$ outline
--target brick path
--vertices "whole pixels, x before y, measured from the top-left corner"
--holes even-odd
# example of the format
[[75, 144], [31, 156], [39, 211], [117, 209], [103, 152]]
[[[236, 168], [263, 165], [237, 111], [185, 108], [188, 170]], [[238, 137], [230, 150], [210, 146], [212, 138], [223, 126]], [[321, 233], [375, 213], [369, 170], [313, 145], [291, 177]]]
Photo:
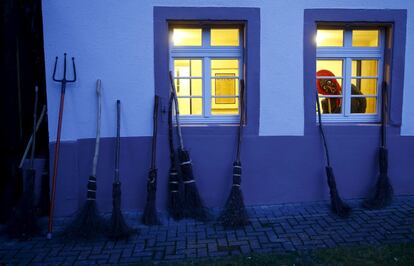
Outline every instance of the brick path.
[[336, 217], [329, 212], [329, 207], [327, 202], [300, 204], [289, 204], [248, 208], [251, 218], [251, 225], [239, 230], [225, 230], [214, 222], [201, 223], [190, 220], [185, 220], [178, 222], [164, 218], [163, 225], [148, 227], [137, 223], [138, 217], [128, 216], [129, 223], [138, 229], [138, 234], [131, 237], [130, 241], [110, 241], [104, 238], [93, 241], [73, 241], [56, 237], [48, 242], [43, 236], [24, 242], [9, 240], [0, 235], [0, 264], [48, 264], [52, 265], [61, 264], [91, 265], [96, 263], [103, 264], [124, 264], [149, 260], [172, 260], [181, 259], [215, 257], [250, 253], [283, 252], [350, 245], [367, 244], [380, 244], [414, 242], [414, 196], [406, 196], [395, 199], [393, 204], [386, 209], [378, 211], [366, 211], [358, 207], [361, 203], [357, 201], [348, 202], [354, 208], [351, 216], [345, 220]]

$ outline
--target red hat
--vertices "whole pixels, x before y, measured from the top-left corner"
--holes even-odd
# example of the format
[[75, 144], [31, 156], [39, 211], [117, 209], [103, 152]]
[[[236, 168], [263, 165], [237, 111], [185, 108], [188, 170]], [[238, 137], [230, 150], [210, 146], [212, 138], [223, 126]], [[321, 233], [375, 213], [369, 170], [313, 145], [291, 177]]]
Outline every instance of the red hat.
[[[316, 82], [318, 93], [324, 95], [341, 95], [342, 91], [342, 89], [340, 85], [336, 79], [333, 79], [323, 78], [321, 79], [317, 79]], [[327, 77], [331, 76], [335, 76], [331, 71], [322, 69], [324, 70], [320, 70], [316, 73], [318, 77], [320, 76]], [[341, 99], [337, 99], [337, 104], [340, 105], [341, 103]]]

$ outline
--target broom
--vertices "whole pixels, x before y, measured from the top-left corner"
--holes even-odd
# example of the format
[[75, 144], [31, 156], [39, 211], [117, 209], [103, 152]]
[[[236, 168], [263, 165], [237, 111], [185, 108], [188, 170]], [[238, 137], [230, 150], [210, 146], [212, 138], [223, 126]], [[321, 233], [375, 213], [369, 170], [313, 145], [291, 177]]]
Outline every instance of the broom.
[[249, 218], [244, 204], [243, 195], [240, 187], [241, 183], [241, 176], [242, 170], [240, 158], [240, 153], [241, 139], [242, 135], [245, 101], [244, 103], [245, 95], [244, 80], [240, 80], [240, 115], [238, 135], [237, 149], [236, 158], [233, 164], [233, 182], [230, 194], [227, 200], [226, 204], [222, 213], [219, 218], [219, 221], [227, 228], [236, 228], [246, 226], [249, 222]]
[[115, 173], [114, 177], [112, 197], [113, 197], [113, 207], [112, 212], [109, 229], [109, 237], [113, 239], [118, 239], [127, 238], [135, 231], [127, 225], [121, 211], [121, 185], [119, 175], [119, 169], [120, 147], [120, 100], [117, 100], [117, 132], [116, 141], [115, 164]]
[[180, 179], [176, 166], [176, 158], [174, 150], [173, 135], [173, 128], [172, 121], [173, 117], [172, 110], [174, 101], [173, 94], [170, 94], [168, 109], [168, 132], [169, 144], [170, 158], [169, 181], [169, 187], [168, 185], [169, 193], [167, 209], [170, 215], [173, 219], [178, 220], [182, 218], [183, 216], [182, 210], [183, 206], [179, 185]]
[[151, 167], [149, 173], [147, 181], [147, 199], [142, 219], [142, 223], [146, 225], [154, 225], [160, 223], [157, 216], [156, 207], [156, 190], [157, 180], [156, 157], [157, 132], [158, 115], [159, 97], [155, 95], [154, 103], [153, 118], [153, 127], [152, 148]]
[[38, 88], [39, 87], [35, 86], [35, 95], [34, 108], [33, 119], [34, 117], [33, 126], [33, 138], [31, 148], [30, 164], [30, 168], [26, 170], [24, 174], [24, 178], [25, 182], [23, 182], [24, 186], [23, 193], [21, 200], [17, 206], [14, 214], [10, 221], [6, 230], [9, 236], [19, 238], [25, 239], [29, 238], [39, 232], [39, 228], [37, 222], [37, 214], [35, 210], [35, 206], [34, 185], [36, 175], [36, 171], [34, 168], [34, 160], [36, 136], [37, 115], [38, 93]]
[[87, 200], [82, 208], [71, 223], [64, 232], [64, 234], [70, 237], [79, 238], [85, 238], [90, 239], [96, 237], [100, 235], [104, 232], [105, 227], [104, 223], [104, 219], [99, 215], [96, 204], [96, 192], [97, 188], [96, 181], [96, 171], [99, 154], [100, 135], [101, 115], [101, 80], [97, 79], [96, 90], [98, 99], [97, 122], [97, 132], [96, 137], [95, 150], [93, 160], [92, 173], [89, 177], [87, 187]]
[[322, 124], [320, 105], [319, 100], [318, 93], [316, 93], [317, 110], [318, 114], [319, 126], [320, 132], [323, 142], [326, 158], [327, 167], [325, 167], [326, 171], [328, 185], [330, 190], [331, 208], [332, 212], [340, 217], [344, 218], [350, 215], [351, 211], [351, 208], [341, 200], [337, 188], [333, 168], [331, 167], [329, 154], [326, 140]]
[[393, 190], [388, 174], [388, 150], [386, 146], [386, 118], [388, 111], [388, 96], [387, 85], [385, 81], [382, 84], [382, 101], [381, 128], [381, 143], [379, 149], [379, 168], [380, 170], [374, 193], [371, 197], [363, 202], [363, 207], [369, 209], [380, 209], [385, 207], [391, 203], [393, 195]]
[[183, 209], [185, 217], [193, 218], [199, 220], [204, 221], [208, 220], [209, 216], [207, 210], [204, 206], [198, 191], [194, 178], [192, 167], [192, 163], [190, 158], [189, 153], [184, 147], [179, 120], [179, 115], [178, 100], [174, 83], [172, 73], [170, 70], [169, 75], [171, 85], [171, 89], [173, 94], [174, 99], [175, 115], [177, 126], [177, 134], [179, 138], [178, 159], [180, 164], [180, 168], [183, 179], [184, 187]]

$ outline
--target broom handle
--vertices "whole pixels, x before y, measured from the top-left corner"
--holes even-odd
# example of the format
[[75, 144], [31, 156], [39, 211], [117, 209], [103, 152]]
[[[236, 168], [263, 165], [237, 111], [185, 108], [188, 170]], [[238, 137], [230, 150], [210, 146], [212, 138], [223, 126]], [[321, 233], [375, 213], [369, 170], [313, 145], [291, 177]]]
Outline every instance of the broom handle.
[[323, 141], [325, 153], [326, 154], [327, 166], [330, 167], [330, 159], [327, 144], [323, 128], [322, 123], [320, 106], [318, 94], [317, 92], [316, 94], [317, 110], [319, 123], [319, 127], [320, 131]]
[[158, 122], [158, 114], [159, 100], [159, 96], [157, 95], [155, 95], [154, 101], [153, 120], [153, 129], [152, 148], [151, 169], [155, 169], [156, 155], [157, 134]]
[[34, 157], [35, 151], [36, 133], [37, 115], [38, 96], [38, 86], [35, 86], [35, 99], [34, 104], [33, 123], [33, 138], [31, 150], [30, 167], [33, 171], [34, 167]]
[[174, 98], [173, 100], [173, 95], [171, 92], [170, 95], [168, 106], [168, 137], [169, 143], [170, 155], [171, 163], [174, 163], [175, 159], [174, 158], [175, 155], [174, 150], [173, 129], [172, 122], [172, 109]]
[[381, 120], [381, 146], [385, 148], [386, 146], [386, 126], [387, 120], [386, 122], [387, 117], [388, 105], [388, 99], [387, 84], [384, 80], [382, 83], [382, 106]]
[[[22, 168], [23, 166], [24, 161], [26, 158], [30, 148], [32, 144], [33, 138], [33, 132], [26, 146], [26, 148], [21, 159], [19, 166], [19, 168]], [[36, 132], [38, 131], [43, 120], [44, 116], [46, 112], [46, 105], [43, 105], [43, 106], [39, 119], [37, 120], [36, 127]]]
[[115, 161], [115, 183], [119, 183], [119, 167], [120, 149], [120, 104], [121, 106], [120, 100], [117, 100], [116, 105], [117, 103], [117, 128], [116, 142]]
[[239, 91], [240, 99], [240, 117], [239, 122], [238, 137], [237, 152], [236, 159], [239, 163], [240, 161], [241, 143], [241, 139], [243, 127], [244, 117], [245, 113], [244, 112], [244, 102], [245, 96], [244, 98], [245, 90], [245, 86], [244, 81], [242, 78], [240, 81], [240, 93]]
[[96, 138], [94, 155], [93, 159], [92, 172], [92, 176], [96, 178], [96, 172], [98, 159], [99, 153], [100, 141], [100, 137], [101, 117], [101, 81], [99, 78], [96, 83], [96, 92], [98, 100], [97, 120], [97, 125]]
[[169, 71], [169, 75], [171, 86], [171, 92], [173, 95], [175, 111], [175, 115], [177, 126], [177, 134], [179, 138], [180, 144], [180, 149], [183, 150], [184, 150], [184, 146], [182, 137], [181, 128], [179, 120], [179, 112], [178, 101], [177, 97], [176, 90], [173, 78], [173, 74], [172, 71]]

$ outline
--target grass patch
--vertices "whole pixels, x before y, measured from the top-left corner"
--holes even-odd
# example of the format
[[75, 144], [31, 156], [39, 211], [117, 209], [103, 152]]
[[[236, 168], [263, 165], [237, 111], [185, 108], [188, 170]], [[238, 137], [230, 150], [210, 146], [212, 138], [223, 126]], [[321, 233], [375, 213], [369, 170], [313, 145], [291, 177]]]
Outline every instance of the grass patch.
[[214, 266], [240, 266], [255, 265], [259, 266], [274, 265], [293, 265], [297, 266], [302, 265], [310, 266], [317, 265], [371, 266], [370, 265], [380, 266], [383, 265], [414, 266], [414, 243], [409, 244], [382, 245], [376, 246], [364, 246], [342, 247], [327, 249], [323, 249], [307, 252], [293, 252], [285, 254], [277, 254], [273, 253], [265, 254], [252, 254], [248, 256], [235, 256], [223, 257], [215, 259], [211, 258], [207, 259], [188, 260], [169, 262], [152, 262], [141, 265], [172, 265], [170, 266], [187, 265]]

